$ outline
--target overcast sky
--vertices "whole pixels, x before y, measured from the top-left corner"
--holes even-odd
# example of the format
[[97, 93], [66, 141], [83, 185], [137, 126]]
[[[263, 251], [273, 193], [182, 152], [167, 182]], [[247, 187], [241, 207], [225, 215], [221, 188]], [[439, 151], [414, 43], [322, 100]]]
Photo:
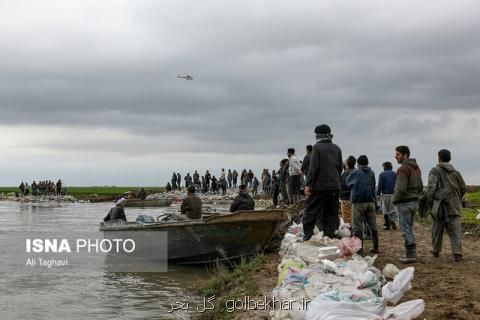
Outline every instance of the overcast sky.
[[[331, 126], [335, 142], [342, 148], [344, 156], [367, 154], [375, 172], [380, 173], [382, 161], [394, 161], [394, 147], [406, 143], [426, 175], [436, 161], [436, 152], [443, 147], [452, 150], [452, 162], [463, 174], [468, 184], [480, 184], [478, 141], [480, 137], [480, 25], [478, 1], [340, 1], [204, 1], [105, 1], [3, 1], [0, 6], [0, 185], [17, 185], [21, 180], [62, 179], [69, 185], [164, 185], [172, 173], [210, 169], [215, 175], [223, 168], [275, 169], [289, 147], [295, 147], [303, 158], [305, 145], [314, 143], [314, 127], [324, 122]], [[194, 76], [194, 81], [178, 79], [177, 74]]]

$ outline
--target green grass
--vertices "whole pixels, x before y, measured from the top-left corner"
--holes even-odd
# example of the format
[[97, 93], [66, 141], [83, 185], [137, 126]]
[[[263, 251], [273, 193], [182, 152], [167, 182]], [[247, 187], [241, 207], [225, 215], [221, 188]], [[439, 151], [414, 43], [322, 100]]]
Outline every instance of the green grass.
[[202, 296], [207, 298], [216, 295], [215, 306], [212, 316], [213, 319], [229, 319], [233, 317], [232, 313], [227, 312], [226, 305], [226, 300], [231, 299], [242, 299], [246, 296], [254, 297], [259, 295], [259, 288], [255, 279], [255, 275], [259, 272], [266, 261], [267, 257], [263, 255], [258, 255], [251, 259], [243, 259], [230, 270], [223, 266], [218, 266], [215, 271], [211, 276], [210, 279], [201, 285], [198, 293]]
[[467, 196], [467, 200], [469, 201], [473, 201], [479, 203], [480, 203], [480, 191], [478, 191], [476, 192], [468, 193]]
[[462, 221], [463, 223], [476, 224], [480, 224], [480, 221], [476, 219], [476, 217], [478, 213], [476, 209], [464, 208], [462, 210]]
[[[99, 187], [93, 186], [95, 187], [67, 187], [69, 194], [75, 197], [84, 197], [92, 194], [103, 195], [107, 195], [116, 196], [131, 190], [137, 190], [142, 187], [117, 187], [109, 186]], [[19, 191], [18, 187], [0, 187], [0, 193], [6, 193], [17, 192]], [[157, 192], [163, 192], [165, 189], [162, 187], [144, 187], [146, 191]]]

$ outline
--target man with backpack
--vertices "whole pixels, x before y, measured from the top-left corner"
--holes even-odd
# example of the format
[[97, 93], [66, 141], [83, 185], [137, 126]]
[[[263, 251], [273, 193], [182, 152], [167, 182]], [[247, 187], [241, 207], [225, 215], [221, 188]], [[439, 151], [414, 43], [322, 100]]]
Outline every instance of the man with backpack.
[[443, 233], [445, 228], [450, 239], [455, 263], [462, 261], [461, 220], [461, 201], [466, 192], [466, 186], [462, 176], [450, 163], [451, 158], [451, 154], [449, 150], [443, 149], [438, 152], [438, 165], [431, 170], [428, 177], [428, 185], [426, 197], [427, 203], [431, 204], [432, 226], [432, 255], [438, 258], [442, 248]]
[[364, 227], [364, 220], [371, 232], [373, 243], [373, 248], [369, 252], [375, 254], [379, 253], [379, 242], [375, 211], [376, 196], [375, 193], [375, 175], [368, 165], [369, 163], [368, 159], [366, 155], [362, 155], [357, 158], [358, 169], [352, 172], [346, 179], [346, 185], [351, 189], [350, 198], [353, 210], [353, 234], [362, 240], [362, 248], [359, 252], [359, 254], [363, 254]]

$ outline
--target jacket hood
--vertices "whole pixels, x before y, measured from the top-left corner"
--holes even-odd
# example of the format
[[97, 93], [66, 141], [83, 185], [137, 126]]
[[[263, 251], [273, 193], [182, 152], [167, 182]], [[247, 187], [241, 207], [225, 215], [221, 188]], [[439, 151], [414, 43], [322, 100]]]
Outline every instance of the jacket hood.
[[418, 167], [418, 164], [416, 163], [416, 159], [412, 158], [410, 158], [405, 160], [401, 163], [404, 165], [410, 166], [411, 167], [415, 169], [419, 168]]
[[448, 163], [441, 163], [437, 165], [439, 166], [439, 167], [450, 173], [454, 171], [455, 171], [454, 167], [452, 167], [454, 166]]
[[247, 192], [239, 192], [239, 196], [247, 198], [250, 197], [249, 193]]
[[357, 169], [364, 171], [362, 172], [369, 173], [371, 170], [372, 169], [368, 166], [361, 166]]

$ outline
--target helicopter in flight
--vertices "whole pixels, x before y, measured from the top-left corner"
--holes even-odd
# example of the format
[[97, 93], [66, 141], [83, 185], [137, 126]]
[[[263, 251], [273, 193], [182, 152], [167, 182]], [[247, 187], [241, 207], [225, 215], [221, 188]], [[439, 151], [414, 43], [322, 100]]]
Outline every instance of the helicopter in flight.
[[193, 80], [193, 77], [187, 74], [188, 75], [183, 76], [177, 75], [177, 78], [179, 78], [187, 80]]

